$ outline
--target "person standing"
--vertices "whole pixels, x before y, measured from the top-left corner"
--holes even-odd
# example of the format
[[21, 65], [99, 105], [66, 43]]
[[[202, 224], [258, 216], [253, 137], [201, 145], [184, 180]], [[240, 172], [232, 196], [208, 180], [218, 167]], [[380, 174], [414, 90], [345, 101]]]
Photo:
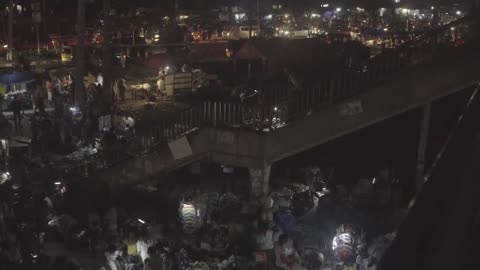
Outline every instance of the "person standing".
[[54, 87], [50, 79], [47, 79], [45, 83], [45, 85], [47, 92], [48, 106], [51, 107], [53, 106], [53, 97]]
[[113, 88], [113, 93], [114, 101], [118, 101], [119, 93], [119, 81], [117, 80], [115, 80], [113, 84], [112, 90]]
[[127, 89], [126, 80], [123, 78], [122, 78], [119, 83], [119, 88], [120, 100], [123, 101], [125, 100], [125, 94]]
[[120, 61], [122, 69], [126, 69], [126, 62], [127, 56], [124, 54], [122, 54], [120, 58]]
[[100, 72], [97, 77], [96, 80], [98, 84], [102, 87], [103, 87], [103, 82], [104, 80], [101, 72]]
[[283, 270], [302, 270], [306, 269], [301, 265], [300, 257], [294, 247], [293, 242], [286, 234], [282, 234], [279, 238], [278, 242], [275, 248], [275, 259], [276, 257], [275, 265], [279, 268]]
[[46, 91], [42, 85], [38, 82], [36, 82], [34, 91], [33, 93], [34, 109], [38, 109], [41, 112], [45, 111], [44, 110], [44, 102], [46, 95]]
[[22, 114], [22, 109], [23, 103], [21, 95], [16, 95], [12, 103], [12, 108], [14, 120], [15, 128], [17, 132], [21, 132], [22, 128], [21, 124]]
[[159, 78], [157, 82], [157, 88], [160, 93], [163, 93], [165, 89], [164, 90], [165, 86], [165, 74], [163, 70], [162, 69], [159, 73]]
[[259, 227], [257, 232], [255, 235], [255, 240], [258, 248], [263, 254], [266, 260], [267, 269], [273, 269], [275, 264], [274, 240], [274, 232], [269, 228], [267, 223], [262, 222], [257, 226]]

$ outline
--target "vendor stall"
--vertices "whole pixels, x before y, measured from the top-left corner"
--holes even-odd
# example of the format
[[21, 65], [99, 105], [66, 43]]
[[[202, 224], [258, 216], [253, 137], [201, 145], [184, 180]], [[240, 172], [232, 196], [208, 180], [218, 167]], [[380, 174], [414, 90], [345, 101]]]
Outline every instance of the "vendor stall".
[[13, 72], [9, 73], [0, 74], [0, 84], [4, 86], [4, 90], [6, 87], [6, 92], [4, 95], [4, 100], [6, 101], [3, 106], [4, 109], [9, 107], [11, 103], [17, 95], [21, 95], [23, 98], [23, 102], [24, 108], [27, 107], [27, 108], [31, 106], [31, 101], [30, 97], [29, 84], [35, 81], [33, 74], [29, 72]]

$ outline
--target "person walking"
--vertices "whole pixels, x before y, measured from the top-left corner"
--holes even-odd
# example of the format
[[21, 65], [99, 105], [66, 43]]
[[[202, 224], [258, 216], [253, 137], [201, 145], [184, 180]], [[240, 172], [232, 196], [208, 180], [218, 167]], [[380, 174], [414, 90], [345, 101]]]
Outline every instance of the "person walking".
[[45, 86], [47, 91], [47, 95], [48, 105], [49, 107], [53, 107], [53, 98], [54, 86], [50, 79], [47, 79], [45, 83]]
[[13, 116], [14, 120], [15, 128], [17, 132], [21, 132], [22, 128], [21, 124], [22, 116], [22, 109], [23, 103], [21, 95], [16, 95], [13, 101], [11, 107], [12, 105]]

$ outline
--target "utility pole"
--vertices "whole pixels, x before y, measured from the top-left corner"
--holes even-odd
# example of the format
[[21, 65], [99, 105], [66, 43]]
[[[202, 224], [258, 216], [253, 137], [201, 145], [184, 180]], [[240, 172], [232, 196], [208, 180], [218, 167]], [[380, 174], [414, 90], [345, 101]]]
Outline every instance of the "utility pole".
[[12, 61], [13, 59], [13, 19], [14, 13], [13, 15], [14, 10], [13, 5], [13, 0], [9, 0], [8, 13], [9, 11], [8, 20], [8, 47], [7, 60]]
[[78, 0], [77, 15], [77, 34], [75, 62], [76, 67], [75, 80], [74, 97], [75, 101], [75, 105], [80, 107], [84, 105], [85, 97], [84, 74], [85, 76], [85, 55], [84, 44], [85, 22], [85, 0]]
[[103, 60], [102, 64], [103, 68], [102, 72], [104, 81], [103, 82], [103, 97], [106, 107], [110, 108], [113, 101], [112, 88], [112, 46], [111, 42], [112, 36], [112, 23], [110, 14], [111, 10], [111, 0], [104, 0], [103, 3], [104, 25], [103, 26], [103, 47], [102, 45], [103, 53]]
[[37, 40], [37, 54], [40, 55], [40, 42], [39, 25], [42, 21], [41, 8], [40, 3], [36, 1], [33, 1], [31, 5], [32, 9], [32, 22], [35, 23], [36, 36]]
[[257, 0], [257, 36], [258, 36], [260, 32], [261, 22], [260, 5], [260, 0]]

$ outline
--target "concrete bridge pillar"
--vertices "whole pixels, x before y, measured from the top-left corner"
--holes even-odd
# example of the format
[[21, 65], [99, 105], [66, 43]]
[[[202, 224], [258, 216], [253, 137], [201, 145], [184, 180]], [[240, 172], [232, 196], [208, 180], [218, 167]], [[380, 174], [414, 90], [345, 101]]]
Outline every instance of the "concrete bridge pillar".
[[269, 182], [271, 167], [270, 165], [259, 168], [249, 168], [250, 179], [251, 195], [251, 199], [257, 201], [260, 208], [257, 210], [261, 210], [257, 213], [260, 215], [256, 218], [265, 222], [273, 222], [273, 215], [270, 202], [269, 189]]
[[249, 168], [250, 179], [251, 195], [257, 197], [255, 196], [260, 196], [268, 194], [269, 190], [269, 182], [271, 166], [269, 165], [262, 168]]

